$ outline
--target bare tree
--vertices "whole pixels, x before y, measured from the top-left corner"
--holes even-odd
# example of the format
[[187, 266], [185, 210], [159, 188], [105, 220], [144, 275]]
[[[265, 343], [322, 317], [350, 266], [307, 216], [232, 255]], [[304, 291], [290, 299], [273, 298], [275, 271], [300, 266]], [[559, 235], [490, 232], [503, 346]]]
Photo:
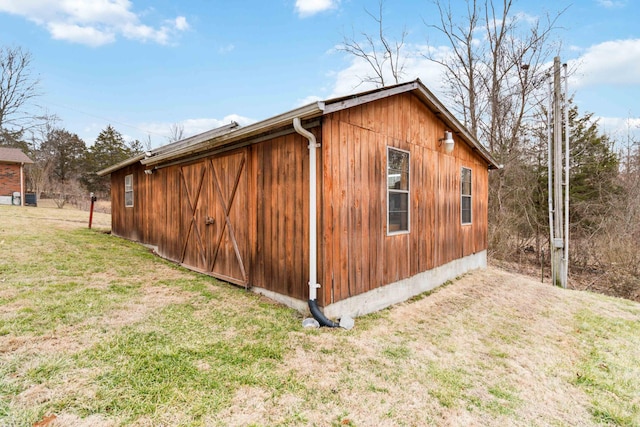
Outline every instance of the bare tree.
[[539, 107], [539, 96], [548, 66], [547, 62], [556, 48], [551, 39], [558, 18], [564, 11], [551, 15], [547, 14], [543, 19], [526, 19], [513, 12], [514, 0], [466, 0], [467, 16], [457, 21], [452, 12], [450, 1], [433, 0], [439, 12], [438, 23], [427, 25], [444, 35], [449, 42], [452, 54], [444, 58], [437, 58], [429, 54], [427, 58], [443, 66], [446, 71], [445, 77], [452, 100], [451, 104], [473, 134], [487, 145], [494, 155], [504, 162], [509, 160], [502, 157], [514, 151], [516, 143], [521, 139], [525, 120], [532, 117], [535, 109]]
[[476, 138], [479, 132], [479, 122], [483, 112], [482, 103], [479, 99], [481, 95], [481, 76], [483, 72], [482, 61], [486, 54], [486, 45], [473, 42], [474, 41], [481, 25], [481, 15], [476, 1], [467, 1], [467, 15], [463, 22], [456, 22], [449, 2], [434, 1], [439, 13], [439, 23], [435, 24], [424, 23], [429, 27], [436, 29], [446, 37], [453, 54], [444, 58], [438, 58], [431, 51], [425, 56], [430, 60], [442, 66], [445, 70], [443, 77], [449, 89], [449, 94], [452, 99], [451, 106], [454, 111], [462, 120]]
[[380, 0], [378, 4], [378, 10], [375, 14], [365, 9], [366, 14], [376, 23], [377, 30], [375, 34], [368, 33], [363, 31], [358, 35], [363, 39], [359, 40], [353, 32], [350, 37], [344, 36], [342, 44], [338, 49], [363, 60], [369, 65], [370, 71], [374, 74], [360, 75], [361, 83], [372, 83], [379, 87], [385, 86], [390, 83], [388, 76], [393, 79], [393, 83], [400, 83], [404, 74], [405, 60], [403, 50], [407, 33], [406, 29], [403, 30], [399, 39], [391, 40], [387, 34], [387, 30], [384, 25], [384, 1]]
[[181, 123], [176, 122], [178, 123], [173, 123], [170, 127], [170, 134], [168, 138], [167, 138], [169, 142], [175, 142], [183, 139], [184, 137], [184, 125]]
[[13, 48], [0, 46], [0, 129], [8, 130], [13, 129], [18, 131], [28, 127], [34, 116], [25, 110], [25, 107], [28, 102], [39, 95], [38, 90], [39, 80], [32, 76], [30, 67], [32, 59], [30, 53], [22, 50], [20, 47]]

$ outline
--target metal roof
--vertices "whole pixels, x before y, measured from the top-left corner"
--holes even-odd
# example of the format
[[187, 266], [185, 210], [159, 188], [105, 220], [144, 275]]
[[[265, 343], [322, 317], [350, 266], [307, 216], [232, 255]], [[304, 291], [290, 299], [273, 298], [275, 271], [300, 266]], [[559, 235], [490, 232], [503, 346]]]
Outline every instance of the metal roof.
[[420, 79], [409, 82], [385, 87], [355, 94], [312, 103], [253, 124], [241, 127], [235, 122], [225, 126], [170, 144], [154, 149], [142, 156], [137, 156], [126, 161], [99, 171], [98, 176], [106, 175], [119, 169], [137, 162], [149, 167], [192, 156], [252, 139], [286, 127], [292, 127], [292, 121], [295, 116], [305, 121], [338, 111], [402, 93], [410, 92], [417, 96], [422, 102], [460, 138], [466, 142], [469, 146], [488, 162], [490, 169], [500, 168], [489, 152], [424, 85]]
[[298, 117], [302, 120], [314, 117], [321, 115], [325, 105], [321, 102], [316, 102], [311, 104], [295, 109], [256, 123], [242, 127], [238, 127], [228, 131], [222, 132], [215, 136], [210, 138], [200, 138], [202, 134], [191, 138], [197, 138], [197, 142], [178, 147], [171, 150], [165, 150], [156, 153], [152, 152], [150, 156], [140, 161], [144, 165], [149, 166], [210, 150], [242, 140], [257, 136], [287, 126], [292, 126], [292, 121], [294, 117]]
[[21, 149], [15, 148], [0, 147], [0, 162], [7, 163], [19, 163], [30, 164], [34, 163]]
[[173, 153], [180, 151], [199, 144], [227, 132], [239, 127], [238, 123], [232, 121], [231, 123], [200, 134], [189, 137], [179, 141], [167, 144], [139, 155], [135, 156], [97, 172], [97, 176], [103, 176], [138, 162], [145, 164], [144, 159], [154, 156], [161, 155], [168, 152]]

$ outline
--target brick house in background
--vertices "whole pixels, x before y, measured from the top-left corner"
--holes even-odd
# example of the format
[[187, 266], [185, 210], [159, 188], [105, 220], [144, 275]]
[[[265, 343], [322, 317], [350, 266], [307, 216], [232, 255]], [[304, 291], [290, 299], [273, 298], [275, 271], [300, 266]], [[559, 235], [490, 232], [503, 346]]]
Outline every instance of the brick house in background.
[[24, 206], [25, 196], [25, 188], [24, 165], [34, 163], [30, 158], [19, 149], [13, 148], [0, 147], [0, 204], [14, 204], [14, 193], [20, 193], [20, 205]]

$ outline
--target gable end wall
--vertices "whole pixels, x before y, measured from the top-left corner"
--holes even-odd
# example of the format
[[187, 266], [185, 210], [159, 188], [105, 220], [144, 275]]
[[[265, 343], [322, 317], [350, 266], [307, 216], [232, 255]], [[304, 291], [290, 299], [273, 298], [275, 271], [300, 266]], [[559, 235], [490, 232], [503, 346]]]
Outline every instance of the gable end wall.
[[[438, 141], [447, 129], [442, 121], [414, 95], [405, 93], [327, 115], [323, 123], [322, 165], [323, 193], [321, 235], [323, 264], [318, 266], [322, 273], [321, 302], [324, 306], [401, 281], [464, 257], [485, 251], [487, 247], [488, 164], [457, 136], [454, 151], [446, 155]], [[393, 147], [410, 152], [410, 232], [406, 234], [387, 235], [386, 224], [387, 209], [386, 168], [386, 147]], [[473, 181], [472, 196], [472, 225], [462, 225], [460, 217], [460, 170], [463, 166], [472, 169]]]

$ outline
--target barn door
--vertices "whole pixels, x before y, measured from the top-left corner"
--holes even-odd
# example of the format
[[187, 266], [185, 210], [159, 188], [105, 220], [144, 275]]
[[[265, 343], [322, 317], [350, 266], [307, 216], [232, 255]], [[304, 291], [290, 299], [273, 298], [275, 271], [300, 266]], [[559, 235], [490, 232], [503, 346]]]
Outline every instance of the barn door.
[[200, 270], [207, 270], [207, 240], [205, 225], [207, 216], [208, 202], [210, 190], [210, 179], [208, 179], [208, 164], [204, 162], [183, 166], [180, 170], [181, 190], [180, 199], [180, 223], [181, 251], [180, 262], [188, 266]]
[[207, 226], [208, 235], [211, 239], [207, 251], [208, 270], [215, 276], [233, 283], [247, 286], [248, 282], [247, 267], [245, 262], [248, 251], [249, 224], [248, 217], [248, 187], [246, 157], [246, 149], [215, 157], [209, 160], [211, 205], [210, 207], [211, 217]]

